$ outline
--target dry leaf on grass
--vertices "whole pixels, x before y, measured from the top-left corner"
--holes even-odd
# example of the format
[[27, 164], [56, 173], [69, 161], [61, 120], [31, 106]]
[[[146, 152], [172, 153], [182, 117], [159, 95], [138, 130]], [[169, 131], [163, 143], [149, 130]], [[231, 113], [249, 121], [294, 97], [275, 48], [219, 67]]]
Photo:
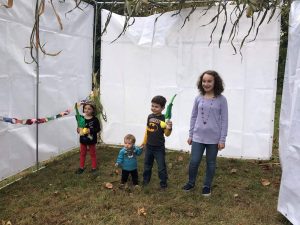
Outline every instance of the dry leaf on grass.
[[270, 185], [270, 181], [267, 179], [263, 179], [262, 177], [261, 182], [261, 183], [263, 186], [267, 186]]
[[178, 161], [183, 161], [184, 158], [181, 156], [179, 156], [178, 159]]
[[138, 208], [138, 215], [141, 216], [146, 216], [147, 212], [146, 214], [146, 211], [144, 207], [140, 208]]
[[105, 182], [105, 187], [108, 189], [112, 189], [113, 188], [113, 184], [108, 182], [106, 184]]
[[233, 174], [237, 173], [237, 169], [233, 168], [234, 169], [231, 169], [230, 173]]
[[13, 224], [9, 221], [5, 222], [7, 221], [2, 220], [2, 225], [11, 225]]
[[186, 212], [185, 214], [190, 217], [195, 217], [195, 213], [193, 212]]
[[234, 198], [236, 198], [240, 196], [238, 194], [234, 194]]

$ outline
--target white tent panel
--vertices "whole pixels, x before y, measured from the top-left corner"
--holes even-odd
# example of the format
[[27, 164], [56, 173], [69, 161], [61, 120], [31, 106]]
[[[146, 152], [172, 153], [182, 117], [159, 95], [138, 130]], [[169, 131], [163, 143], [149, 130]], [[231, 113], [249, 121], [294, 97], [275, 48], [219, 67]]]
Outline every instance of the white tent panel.
[[[41, 45], [45, 44], [44, 48], [47, 53], [62, 52], [56, 57], [47, 56], [40, 52], [39, 91], [39, 117], [42, 118], [56, 115], [67, 109], [73, 109], [75, 102], [84, 99], [90, 93], [91, 87], [93, 40], [93, 30], [94, 10], [91, 5], [82, 5], [83, 11], [78, 9], [74, 10], [65, 17], [65, 13], [75, 7], [75, 1], [59, 1], [53, 2], [63, 24], [63, 29], [61, 31], [50, 3], [46, 1], [45, 11], [40, 18], [40, 35]], [[30, 36], [34, 22], [35, 1], [18, 1], [11, 9], [0, 8], [0, 53], [2, 57], [0, 63], [0, 116], [11, 117], [22, 119], [35, 118], [36, 98], [36, 68], [35, 63], [27, 64], [23, 61], [31, 62], [30, 52], [27, 48], [30, 44]], [[0, 180], [12, 175], [35, 164], [36, 157], [36, 126], [14, 125], [0, 122], [0, 153], [7, 150], [9, 154], [1, 154], [0, 163]], [[39, 160], [45, 160], [64, 152], [78, 145], [78, 137], [76, 131], [76, 121], [73, 114], [47, 123], [39, 125]]]
[[[224, 95], [228, 98], [229, 112], [229, 132], [227, 146], [225, 150], [221, 152], [220, 156], [268, 159], [271, 155], [276, 87], [277, 64], [279, 44], [280, 24], [279, 20], [275, 19], [269, 24], [263, 23], [256, 41], [249, 43], [245, 42], [241, 58], [239, 54], [233, 55], [234, 51], [230, 43], [226, 42], [229, 36], [231, 29], [230, 25], [225, 31], [222, 45], [220, 49], [218, 43], [222, 26], [217, 27], [210, 46], [210, 36], [213, 24], [201, 28], [202, 24], [207, 24], [216, 13], [217, 8], [212, 8], [205, 17], [200, 17], [202, 9], [198, 9], [190, 16], [190, 20], [182, 27], [184, 20], [190, 9], [182, 10], [179, 15], [173, 16], [174, 12], [166, 13], [162, 16], [154, 15], [144, 18], [135, 18], [135, 23], [127, 29], [125, 34], [112, 43], [122, 31], [124, 21], [124, 17], [113, 14], [103, 39], [102, 46], [102, 74], [101, 87], [103, 104], [108, 116], [108, 122], [104, 124], [104, 141], [111, 144], [118, 144], [123, 142], [123, 136], [130, 131], [137, 137], [138, 143], [142, 141], [147, 116], [150, 112], [151, 98], [156, 95], [163, 95], [169, 101], [174, 94], [179, 93], [174, 103], [172, 120], [174, 124], [172, 135], [166, 139], [166, 148], [189, 151], [190, 147], [186, 142], [188, 135], [190, 115], [194, 99], [197, 94], [196, 83], [201, 72], [210, 69], [219, 71], [225, 82], [225, 90]], [[251, 21], [244, 16], [241, 21], [237, 38], [234, 42], [236, 47], [240, 46], [243, 37], [247, 34]], [[103, 27], [108, 14], [107, 10], [103, 11], [102, 26]], [[255, 38], [255, 32], [251, 32], [248, 40]], [[157, 23], [153, 23], [158, 16]], [[256, 142], [251, 146], [252, 141]]]
[[281, 165], [282, 165], [282, 174], [278, 205], [278, 210], [295, 225], [300, 225], [300, 182], [299, 178], [300, 170], [300, 141], [299, 137], [300, 131], [300, 106], [299, 102], [300, 96], [300, 16], [300, 1], [293, 1], [291, 7], [289, 23], [289, 37], [285, 75], [282, 100], [280, 119], [279, 148]]

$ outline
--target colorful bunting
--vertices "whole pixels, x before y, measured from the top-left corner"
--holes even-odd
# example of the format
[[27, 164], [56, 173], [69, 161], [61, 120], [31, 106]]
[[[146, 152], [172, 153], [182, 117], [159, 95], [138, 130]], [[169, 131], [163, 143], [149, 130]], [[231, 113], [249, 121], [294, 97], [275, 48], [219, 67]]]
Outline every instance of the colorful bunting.
[[52, 120], [60, 118], [69, 114], [70, 114], [71, 110], [69, 109], [66, 110], [56, 115], [51, 117], [42, 118], [34, 119], [36, 118], [30, 119], [22, 119], [12, 118], [0, 116], [0, 121], [9, 123], [14, 124], [30, 125], [34, 124], [38, 124], [45, 123]]
[[[17, 124], [28, 125], [45, 123], [62, 117], [67, 115], [70, 114], [71, 110], [72, 109], [68, 109], [54, 116], [44, 118], [40, 118], [36, 119], [35, 118], [31, 119], [22, 119], [12, 118], [8, 117], [0, 116], [0, 122], [4, 122], [13, 124]], [[82, 105], [88, 101], [95, 100], [93, 91], [92, 91], [89, 96], [77, 103], [74, 103], [78, 105], [77, 106], [78, 108], [81, 104]]]

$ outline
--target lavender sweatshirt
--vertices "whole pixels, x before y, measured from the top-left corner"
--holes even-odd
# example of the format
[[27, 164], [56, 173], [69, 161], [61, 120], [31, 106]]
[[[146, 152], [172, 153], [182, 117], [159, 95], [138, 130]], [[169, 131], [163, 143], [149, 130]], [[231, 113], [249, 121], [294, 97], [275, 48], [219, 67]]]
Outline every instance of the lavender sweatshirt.
[[226, 98], [222, 95], [209, 99], [204, 98], [204, 96], [200, 95], [195, 98], [195, 99], [191, 117], [190, 124], [189, 137], [193, 139], [191, 141], [206, 144], [212, 144], [225, 143], [227, 134], [228, 126], [228, 109], [227, 102]]

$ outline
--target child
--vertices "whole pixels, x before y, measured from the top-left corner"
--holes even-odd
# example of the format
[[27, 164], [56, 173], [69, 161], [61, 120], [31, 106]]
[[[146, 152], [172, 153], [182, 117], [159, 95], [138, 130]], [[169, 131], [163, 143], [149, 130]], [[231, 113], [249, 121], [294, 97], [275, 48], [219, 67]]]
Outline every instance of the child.
[[[99, 121], [95, 116], [95, 106], [90, 102], [86, 102], [83, 106], [83, 110], [85, 122], [85, 134], [80, 136], [80, 167], [76, 170], [76, 174], [80, 174], [84, 172], [85, 159], [88, 150], [90, 153], [91, 158], [92, 162], [92, 168], [90, 172], [95, 173], [97, 168], [96, 153], [97, 134], [100, 130], [100, 126]], [[79, 133], [81, 129], [77, 128], [77, 132]]]
[[134, 136], [131, 134], [127, 134], [124, 138], [124, 146], [120, 151], [115, 165], [116, 167], [118, 166], [122, 167], [122, 172], [121, 185], [123, 186], [127, 182], [129, 174], [131, 174], [133, 185], [136, 186], [138, 185], [138, 180], [137, 161], [136, 156], [138, 156], [142, 154], [142, 149], [134, 145], [136, 140]]
[[161, 189], [167, 188], [167, 181], [168, 177], [167, 172], [165, 160], [165, 136], [170, 136], [172, 129], [172, 121], [166, 121], [167, 126], [165, 127], [161, 125], [161, 121], [165, 122], [165, 118], [162, 112], [165, 108], [166, 100], [163, 96], [155, 96], [151, 102], [151, 108], [152, 114], [149, 115], [147, 121], [147, 127], [144, 139], [142, 146], [146, 146], [146, 149], [144, 162], [143, 185], [147, 185], [150, 181], [151, 177], [154, 159], [156, 160], [158, 167], [158, 173], [160, 180], [160, 185]]
[[217, 153], [224, 148], [228, 129], [228, 113], [227, 100], [221, 93], [224, 91], [223, 82], [217, 71], [209, 71], [202, 73], [197, 84], [200, 94], [195, 99], [190, 122], [189, 137], [187, 141], [189, 145], [192, 145], [190, 162], [189, 167], [189, 180], [183, 188], [183, 190], [188, 191], [194, 188], [199, 166], [204, 152], [206, 149], [206, 174], [202, 190], [202, 196], [210, 196], [212, 181], [215, 173]]

